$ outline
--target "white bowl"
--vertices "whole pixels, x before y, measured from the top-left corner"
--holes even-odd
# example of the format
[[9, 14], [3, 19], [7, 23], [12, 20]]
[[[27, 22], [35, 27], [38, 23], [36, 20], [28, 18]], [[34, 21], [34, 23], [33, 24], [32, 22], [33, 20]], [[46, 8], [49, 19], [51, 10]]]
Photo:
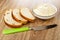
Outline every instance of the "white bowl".
[[[43, 16], [39, 15], [33, 11], [33, 15], [41, 19], [49, 19], [53, 17], [58, 13], [56, 13], [57, 11], [57, 9], [54, 5], [50, 4], [51, 5], [55, 8], [56, 11], [55, 12], [51, 15], [47, 16]], [[34, 9], [33, 8], [33, 10], [34, 10]]]
[[55, 14], [51, 16], [40, 16], [36, 14], [32, 14], [36, 17], [42, 19], [49, 19], [54, 17], [55, 15]]

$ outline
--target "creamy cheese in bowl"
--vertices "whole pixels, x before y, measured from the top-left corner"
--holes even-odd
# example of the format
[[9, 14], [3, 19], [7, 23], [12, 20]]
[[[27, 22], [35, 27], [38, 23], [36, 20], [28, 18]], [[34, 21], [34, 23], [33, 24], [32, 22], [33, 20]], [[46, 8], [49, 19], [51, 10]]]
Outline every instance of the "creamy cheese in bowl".
[[50, 4], [45, 4], [41, 5], [34, 9], [33, 10], [35, 16], [42, 19], [48, 19], [54, 17], [57, 11], [57, 9], [54, 5]]

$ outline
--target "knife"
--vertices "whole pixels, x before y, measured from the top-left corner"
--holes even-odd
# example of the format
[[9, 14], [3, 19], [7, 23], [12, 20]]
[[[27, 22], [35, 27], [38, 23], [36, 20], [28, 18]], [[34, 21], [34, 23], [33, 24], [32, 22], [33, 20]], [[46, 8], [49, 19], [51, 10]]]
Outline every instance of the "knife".
[[36, 27], [27, 27], [29, 26], [19, 28], [15, 28], [7, 29], [3, 30], [3, 34], [10, 34], [14, 33], [27, 31], [32, 30], [36, 31], [41, 30], [53, 28], [57, 26], [57, 24], [51, 24], [53, 25], [48, 25], [44, 27], [40, 26]]

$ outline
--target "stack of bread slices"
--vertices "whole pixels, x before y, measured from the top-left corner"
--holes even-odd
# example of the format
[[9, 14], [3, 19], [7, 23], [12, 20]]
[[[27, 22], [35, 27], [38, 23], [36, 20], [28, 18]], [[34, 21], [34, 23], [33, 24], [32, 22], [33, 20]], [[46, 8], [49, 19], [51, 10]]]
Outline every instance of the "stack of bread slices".
[[4, 15], [4, 20], [5, 24], [9, 25], [9, 26], [14, 28], [21, 27], [23, 24], [27, 24], [28, 22], [32, 22], [36, 19], [35, 18], [32, 14], [30, 10], [27, 8], [23, 8], [21, 9], [11, 9], [6, 11]]

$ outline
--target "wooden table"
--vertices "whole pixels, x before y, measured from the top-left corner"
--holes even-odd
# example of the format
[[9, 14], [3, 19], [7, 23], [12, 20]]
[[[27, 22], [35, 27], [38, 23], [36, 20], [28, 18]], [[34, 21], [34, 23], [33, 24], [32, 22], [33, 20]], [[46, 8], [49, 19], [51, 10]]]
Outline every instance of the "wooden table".
[[[15, 33], [15, 34], [3, 35], [2, 32], [4, 29], [8, 28], [4, 23], [4, 21], [3, 21], [3, 15], [7, 9], [10, 9], [11, 8], [13, 9], [13, 8], [20, 8], [22, 6], [18, 5], [19, 3], [18, 2], [19, 2], [19, 0], [0, 0], [0, 40], [60, 40], [60, 12], [59, 11], [60, 11], [60, 0], [44, 0], [46, 2], [47, 1], [48, 3], [51, 3], [54, 4], [58, 9], [57, 15], [54, 18], [44, 21], [42, 20], [37, 18], [34, 23], [30, 23], [25, 25], [29, 25], [29, 26], [38, 26], [38, 25], [41, 25], [42, 26], [42, 25], [49, 25], [49, 24], [54, 24], [55, 23], [59, 25], [56, 28], [48, 29], [48, 30], [42, 30], [42, 31], [27, 31], [27, 32]], [[24, 1], [26, 1], [26, 4], [28, 4], [29, 3], [29, 1], [26, 0], [23, 1], [24, 4]], [[34, 0], [33, 1], [31, 0], [30, 2], [32, 1], [33, 2]], [[40, 0], [40, 1], [43, 1], [43, 0]], [[30, 4], [30, 6], [33, 4]], [[22, 1], [22, 0], [20, 0], [20, 1]], [[39, 0], [37, 0], [37, 1], [39, 1]], [[28, 5], [27, 7], [29, 7]], [[40, 3], [40, 2], [37, 2]], [[35, 1], [36, 2], [36, 0]], [[22, 3], [22, 2], [21, 2]]]

